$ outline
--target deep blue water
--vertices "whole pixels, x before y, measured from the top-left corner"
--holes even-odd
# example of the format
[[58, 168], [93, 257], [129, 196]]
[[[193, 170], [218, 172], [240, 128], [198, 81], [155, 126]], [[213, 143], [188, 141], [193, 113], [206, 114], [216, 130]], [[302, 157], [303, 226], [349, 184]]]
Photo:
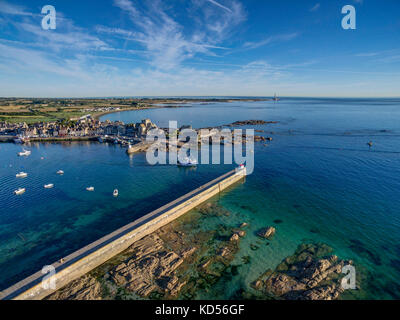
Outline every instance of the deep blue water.
[[[176, 109], [158, 109], [110, 114], [102, 118], [129, 122], [149, 118], [160, 126], [168, 126], [168, 120], [178, 120], [178, 125], [191, 124], [195, 127], [205, 127], [252, 119], [274, 120], [280, 123], [258, 126], [274, 139], [267, 147], [262, 144], [256, 145], [254, 174], [248, 177], [245, 184], [236, 187], [221, 198], [221, 204], [233, 212], [233, 216], [219, 218], [223, 223], [234, 226], [243, 221], [249, 222], [253, 231], [261, 227], [274, 224], [275, 219], [284, 221], [276, 226], [278, 231], [270, 246], [252, 252], [248, 245], [257, 240], [251, 231], [243, 241], [238, 256], [252, 255], [252, 264], [241, 267], [239, 274], [228, 283], [208, 293], [205, 298], [229, 298], [238, 288], [246, 286], [262, 272], [274, 267], [303, 241], [321, 241], [332, 246], [340, 257], [355, 260], [363, 280], [362, 291], [354, 293], [353, 298], [400, 298], [400, 99], [285, 99], [279, 102], [241, 102], [209, 104], [192, 104], [188, 107]], [[194, 171], [181, 170], [172, 166], [148, 166], [142, 154], [129, 159], [119, 147], [97, 144], [39, 144], [31, 147], [32, 155], [23, 159], [16, 156], [21, 147], [10, 144], [1, 144], [0, 152], [0, 290], [27, 275], [117, 228], [229, 170], [232, 166], [200, 166]], [[21, 186], [28, 188], [26, 194], [17, 198], [11, 192]], [[21, 170], [28, 172], [30, 176], [24, 180], [17, 180], [14, 175]], [[55, 183], [55, 189], [43, 190], [43, 183]], [[96, 189], [96, 193], [88, 193], [83, 189], [92, 184]], [[117, 187], [121, 196], [114, 200], [112, 190]], [[61, 178], [54, 173], [61, 168], [66, 172]], [[375, 144], [370, 149], [366, 143], [372, 140]]]

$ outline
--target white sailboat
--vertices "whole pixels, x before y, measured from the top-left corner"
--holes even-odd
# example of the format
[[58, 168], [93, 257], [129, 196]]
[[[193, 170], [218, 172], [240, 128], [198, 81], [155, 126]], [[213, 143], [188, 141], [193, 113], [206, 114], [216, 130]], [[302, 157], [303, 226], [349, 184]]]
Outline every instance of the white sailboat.
[[185, 167], [193, 167], [197, 166], [198, 163], [197, 160], [193, 159], [188, 158], [190, 157], [185, 157], [185, 158], [181, 160], [180, 158], [178, 161], [178, 166]]
[[118, 189], [115, 189], [113, 192], [113, 196], [116, 197], [118, 197], [119, 193]]
[[27, 156], [31, 155], [31, 151], [30, 151], [23, 149], [23, 151], [18, 153], [18, 156]]
[[15, 175], [17, 176], [15, 177], [20, 178], [25, 178], [29, 175], [28, 174], [24, 172], [21, 172]]
[[94, 187], [90, 186], [91, 187], [87, 187], [86, 190], [90, 192], [94, 192], [95, 188], [94, 190]]
[[24, 188], [20, 188], [14, 191], [15, 196], [16, 195], [21, 195], [26, 192], [26, 189]]
[[57, 170], [57, 174], [62, 175], [64, 174], [64, 171], [63, 170], [59, 170], [58, 172]]
[[50, 189], [54, 187], [54, 184], [47, 184], [43, 186], [45, 187], [43, 188], [47, 189]]

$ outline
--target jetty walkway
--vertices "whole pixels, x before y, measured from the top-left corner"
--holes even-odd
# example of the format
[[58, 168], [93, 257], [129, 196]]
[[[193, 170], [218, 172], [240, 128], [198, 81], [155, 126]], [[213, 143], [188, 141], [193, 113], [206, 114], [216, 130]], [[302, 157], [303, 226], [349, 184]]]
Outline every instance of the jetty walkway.
[[[181, 216], [210, 198], [220, 193], [225, 189], [246, 177], [246, 168], [241, 168], [229, 172], [211, 181], [175, 200], [148, 214], [113, 232], [58, 261], [52, 264], [55, 270], [55, 274], [49, 276], [39, 271], [27, 278], [21, 281], [0, 293], [0, 300], [38, 300], [42, 299], [76, 279], [87, 273], [110, 259], [125, 250], [135, 242], [150, 234]], [[48, 283], [54, 282], [56, 286], [55, 290], [42, 285], [44, 279]]]

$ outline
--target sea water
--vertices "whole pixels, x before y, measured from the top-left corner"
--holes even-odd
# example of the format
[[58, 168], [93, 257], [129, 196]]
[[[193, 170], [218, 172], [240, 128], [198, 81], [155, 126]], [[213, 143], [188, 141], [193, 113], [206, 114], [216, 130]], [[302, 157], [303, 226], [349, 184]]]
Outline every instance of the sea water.
[[[299, 244], [306, 242], [321, 242], [330, 245], [339, 257], [356, 261], [363, 282], [362, 291], [354, 293], [351, 298], [386, 299], [400, 298], [400, 167], [400, 99], [321, 99], [291, 98], [278, 101], [215, 103], [210, 104], [192, 103], [183, 108], [171, 108], [124, 112], [106, 115], [102, 119], [138, 122], [147, 117], [161, 127], [167, 127], [170, 120], [178, 121], [178, 125], [190, 124], [197, 128], [227, 124], [240, 120], [262, 120], [279, 122], [255, 127], [264, 131], [256, 134], [272, 137], [273, 142], [255, 144], [255, 173], [220, 197], [218, 203], [233, 213], [228, 217], [218, 217], [213, 223], [236, 227], [244, 221], [250, 224], [247, 235], [241, 242], [235, 263], [240, 264], [239, 273], [227, 281], [221, 281], [211, 292], [199, 294], [204, 298], [232, 298], [239, 289], [245, 289], [263, 272], [274, 267], [286, 257], [293, 254]], [[95, 143], [68, 143], [64, 144], [32, 144], [32, 156], [25, 158], [16, 157], [21, 146], [10, 144], [0, 144], [0, 290], [85, 245], [176, 198], [231, 169], [230, 165], [199, 165], [195, 171], [169, 166], [148, 166], [144, 153], [129, 158], [119, 146]], [[269, 246], [264, 245], [254, 252], [249, 246], [258, 241], [255, 233], [260, 227], [276, 226], [277, 232]], [[13, 191], [19, 187], [28, 189], [23, 196], [14, 196]], [[27, 179], [16, 179], [15, 174], [21, 171], [29, 172]], [[244, 265], [239, 262], [243, 256], [251, 256], [251, 263]], [[54, 183], [54, 189], [44, 189], [43, 184]], [[95, 193], [90, 193], [84, 189], [89, 186], [95, 186]], [[113, 198], [112, 191], [119, 188], [119, 198]], [[60, 168], [66, 172], [62, 177], [56, 174]], [[372, 148], [366, 144], [373, 140]]]

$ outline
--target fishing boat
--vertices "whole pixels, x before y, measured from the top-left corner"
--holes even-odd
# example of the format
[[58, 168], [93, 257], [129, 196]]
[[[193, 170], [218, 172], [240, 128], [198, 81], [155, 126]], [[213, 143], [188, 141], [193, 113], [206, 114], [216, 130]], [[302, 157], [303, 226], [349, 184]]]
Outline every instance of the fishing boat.
[[93, 192], [95, 190], [94, 187], [90, 186], [92, 187], [87, 187], [86, 190], [90, 192]]
[[18, 156], [27, 156], [31, 155], [31, 151], [30, 151], [23, 149], [23, 151], [18, 153]]
[[193, 159], [191, 159], [188, 157], [185, 158], [181, 160], [183, 161], [179, 160], [178, 161], [178, 166], [183, 167], [193, 167], [197, 166], [198, 163], [197, 160]]
[[16, 195], [23, 195], [21, 194], [25, 193], [26, 189], [24, 188], [20, 188], [14, 191], [15, 196]]
[[116, 197], [118, 197], [119, 193], [118, 189], [115, 189], [113, 192], [113, 196]]
[[45, 187], [43, 188], [47, 189], [50, 189], [54, 187], [54, 184], [47, 184], [43, 186]]
[[29, 175], [28, 174], [24, 172], [21, 172], [15, 175], [17, 176], [15, 177], [20, 178], [25, 178]]
[[63, 170], [59, 170], [58, 172], [57, 170], [57, 174], [62, 175], [64, 174], [64, 171]]

